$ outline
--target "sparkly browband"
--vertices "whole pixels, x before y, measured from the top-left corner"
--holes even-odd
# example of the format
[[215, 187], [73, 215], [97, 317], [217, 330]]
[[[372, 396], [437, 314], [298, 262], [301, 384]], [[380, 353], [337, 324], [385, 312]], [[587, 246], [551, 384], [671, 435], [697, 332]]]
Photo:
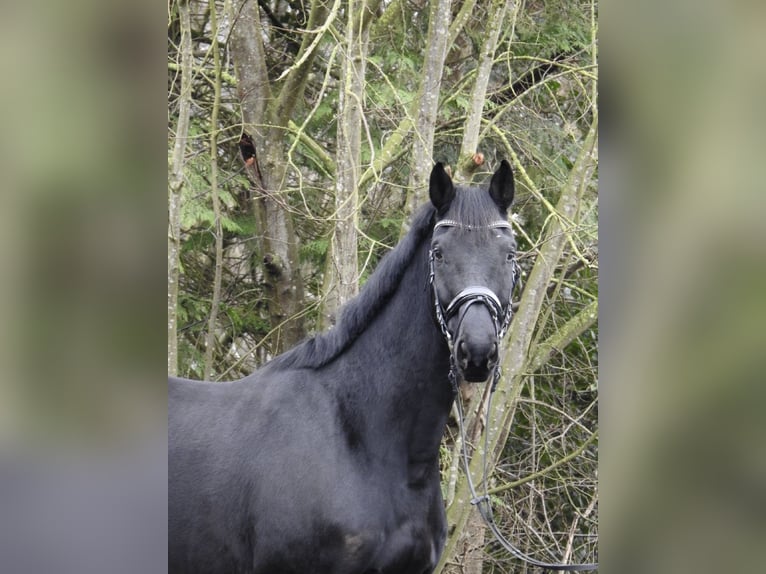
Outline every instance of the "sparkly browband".
[[487, 229], [500, 228], [510, 228], [512, 227], [510, 223], [506, 221], [499, 221], [491, 223], [487, 225], [474, 225], [464, 224], [457, 221], [448, 219], [446, 220], [441, 220], [435, 224], [434, 229], [435, 230], [439, 227], [456, 227], [471, 230]]

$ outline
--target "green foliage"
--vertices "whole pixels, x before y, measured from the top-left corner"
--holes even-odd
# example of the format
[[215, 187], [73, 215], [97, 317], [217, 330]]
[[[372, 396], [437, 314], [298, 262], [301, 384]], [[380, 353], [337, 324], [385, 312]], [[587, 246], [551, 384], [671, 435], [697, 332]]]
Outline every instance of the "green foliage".
[[381, 230], [383, 230], [387, 235], [400, 229], [403, 222], [402, 217], [382, 217], [377, 223]]
[[573, 52], [585, 49], [589, 47], [591, 39], [589, 4], [578, 2], [563, 2], [559, 3], [545, 2], [544, 19], [545, 24], [539, 34], [545, 38], [545, 43], [558, 52]]
[[312, 120], [318, 124], [329, 124], [334, 118], [337, 108], [337, 99], [333, 97], [333, 101], [329, 101], [325, 99], [317, 106]]
[[190, 325], [206, 321], [210, 308], [210, 301], [206, 299], [201, 299], [185, 291], [179, 292], [179, 306], [178, 310], [179, 320], [179, 329], [187, 328]]
[[590, 3], [577, 0], [567, 0], [562, 2], [528, 2], [520, 13], [517, 28], [516, 55], [534, 55], [549, 57], [556, 53], [563, 52], [569, 53], [588, 49], [591, 41], [591, 26]]
[[[209, 158], [197, 155], [188, 163], [185, 184], [182, 190], [181, 225], [182, 230], [211, 227], [214, 223], [215, 217], [212, 207], [212, 199], [209, 176], [210, 170]], [[224, 230], [238, 234], [244, 234], [245, 230], [233, 219], [225, 214], [237, 207], [237, 201], [233, 194], [232, 186], [226, 185], [219, 189], [219, 198], [222, 204], [223, 215], [221, 219], [221, 223]]]
[[317, 265], [321, 265], [325, 260], [327, 256], [329, 248], [329, 240], [325, 238], [321, 238], [305, 242], [301, 246], [300, 253], [302, 261], [309, 261]]
[[232, 332], [235, 335], [246, 333], [256, 334], [262, 336], [269, 331], [269, 323], [256, 310], [243, 307], [239, 305], [226, 304], [221, 309], [226, 315], [231, 324]]

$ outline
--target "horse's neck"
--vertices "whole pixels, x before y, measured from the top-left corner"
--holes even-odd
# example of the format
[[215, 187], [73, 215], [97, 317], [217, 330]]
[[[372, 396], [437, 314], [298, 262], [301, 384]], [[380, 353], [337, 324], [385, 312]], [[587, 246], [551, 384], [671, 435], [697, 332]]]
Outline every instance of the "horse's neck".
[[366, 389], [362, 390], [369, 401], [374, 401], [381, 416], [370, 422], [381, 426], [380, 430], [395, 439], [390, 433], [400, 432], [398, 438], [408, 445], [410, 455], [421, 459], [436, 456], [453, 397], [448, 379], [449, 357], [447, 346], [432, 316], [432, 296], [427, 281], [428, 268], [425, 253], [421, 251], [416, 256], [402, 280], [398, 290], [349, 352], [356, 355], [354, 363], [364, 365]]
[[[392, 383], [400, 393], [412, 392], [416, 387], [423, 387], [417, 394], [427, 391], [429, 387], [443, 384], [447, 386], [448, 353], [446, 344], [433, 318], [432, 294], [427, 281], [428, 269], [424, 248], [416, 256], [403, 277], [399, 288], [374, 322], [374, 329], [369, 329], [370, 343], [379, 350], [379, 371], [381, 380], [389, 390]], [[398, 374], [394, 378], [391, 373]]]

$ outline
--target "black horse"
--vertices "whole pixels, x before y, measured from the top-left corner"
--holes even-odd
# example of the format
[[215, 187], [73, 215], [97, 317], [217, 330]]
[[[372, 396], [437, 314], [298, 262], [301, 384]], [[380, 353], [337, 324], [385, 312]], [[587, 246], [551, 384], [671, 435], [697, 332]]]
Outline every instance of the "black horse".
[[415, 215], [409, 233], [382, 261], [357, 298], [345, 305], [336, 326], [279, 356], [248, 377], [230, 383], [169, 380], [169, 568], [171, 573], [332, 574], [423, 574], [432, 572], [440, 557], [446, 539], [446, 521], [439, 474], [439, 444], [457, 388], [450, 378], [478, 383], [491, 377], [497, 361], [499, 340], [510, 316], [510, 295], [513, 287], [516, 243], [506, 215], [515, 191], [511, 166], [503, 160], [487, 187], [456, 187], [440, 163], [433, 168], [429, 185], [430, 203]]

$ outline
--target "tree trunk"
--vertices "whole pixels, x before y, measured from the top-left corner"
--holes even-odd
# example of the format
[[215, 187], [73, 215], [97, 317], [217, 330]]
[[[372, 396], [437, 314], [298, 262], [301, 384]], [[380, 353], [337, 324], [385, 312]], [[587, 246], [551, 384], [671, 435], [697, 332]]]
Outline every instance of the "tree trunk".
[[457, 181], [469, 181], [472, 173], [482, 163], [473, 158], [478, 151], [480, 127], [490, 74], [494, 61], [494, 56], [506, 12], [514, 0], [495, 0], [491, 6], [485, 38], [481, 51], [475, 79], [469, 102], [469, 108], [464, 130], [460, 155], [455, 172]]
[[451, 14], [451, 0], [432, 0], [430, 4], [428, 35], [426, 41], [426, 53], [424, 62], [423, 77], [418, 96], [418, 107], [415, 125], [415, 131], [410, 164], [409, 192], [405, 209], [405, 221], [413, 213], [417, 206], [424, 202], [427, 198], [426, 188], [429, 175], [433, 166], [433, 144], [441, 81], [447, 50], [447, 44]]
[[[211, 164], [210, 181], [214, 220], [215, 247], [214, 252], [214, 275], [213, 290], [205, 343], [204, 368], [204, 380], [211, 380], [214, 366], [214, 353], [216, 342], [217, 321], [220, 303], [223, 259], [223, 233], [217, 176], [218, 172], [218, 159], [217, 125], [221, 96], [221, 66], [219, 49], [217, 41], [213, 41], [211, 47], [213, 53], [214, 69], [214, 99], [210, 122], [210, 160]], [[216, 3], [212, 1], [209, 5], [210, 13], [211, 38], [216, 39], [218, 35], [217, 10]]]
[[178, 373], [177, 309], [178, 301], [179, 276], [181, 195], [184, 179], [185, 152], [187, 144], [192, 95], [191, 90], [191, 80], [193, 61], [191, 38], [191, 29], [188, 0], [181, 0], [178, 5], [181, 33], [180, 51], [181, 55], [181, 90], [179, 98], [179, 109], [173, 148], [169, 181], [168, 218], [168, 328], [167, 336], [168, 354], [168, 375], [175, 377]]
[[336, 310], [358, 292], [357, 232], [359, 201], [359, 186], [361, 151], [361, 133], [365, 83], [365, 73], [369, 34], [369, 18], [364, 18], [367, 8], [367, 0], [348, 0], [345, 45], [346, 56], [341, 77], [337, 134], [335, 202], [335, 219], [324, 280], [324, 298], [320, 324], [324, 328], [331, 326]]
[[258, 170], [250, 170], [251, 178], [256, 171], [260, 176], [253, 181], [263, 224], [261, 247], [264, 269], [265, 290], [273, 335], [272, 353], [277, 354], [293, 346], [305, 336], [305, 325], [303, 319], [304, 291], [299, 269], [298, 242], [284, 192], [286, 186], [287, 164], [285, 158], [288, 124], [298, 102], [302, 100], [308, 75], [315, 57], [317, 41], [329, 27], [337, 14], [337, 1], [330, 13], [326, 2], [315, 0], [312, 4], [307, 29], [316, 32], [305, 34], [295, 63], [283, 74], [285, 78], [278, 93], [273, 92], [267, 69], [259, 10], [255, 0], [244, 0], [234, 6], [234, 24], [231, 40], [231, 53], [237, 74], [243, 121], [254, 141]]
[[464, 530], [457, 544], [456, 557], [460, 557], [460, 563], [445, 569], [446, 574], [482, 574], [484, 560], [485, 528], [482, 518], [478, 512], [472, 512], [469, 517]]

